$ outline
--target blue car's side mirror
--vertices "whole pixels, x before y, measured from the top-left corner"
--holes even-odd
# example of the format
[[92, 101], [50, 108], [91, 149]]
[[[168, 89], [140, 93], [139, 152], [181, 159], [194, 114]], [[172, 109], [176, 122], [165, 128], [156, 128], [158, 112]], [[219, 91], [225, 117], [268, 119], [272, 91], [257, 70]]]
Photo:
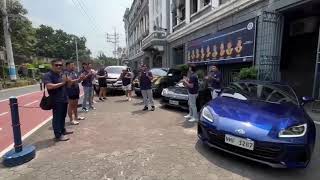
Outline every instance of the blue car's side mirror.
[[303, 98], [302, 96], [302, 101], [301, 105], [304, 105], [311, 102], [315, 101], [316, 100], [312, 97], [304, 96]]

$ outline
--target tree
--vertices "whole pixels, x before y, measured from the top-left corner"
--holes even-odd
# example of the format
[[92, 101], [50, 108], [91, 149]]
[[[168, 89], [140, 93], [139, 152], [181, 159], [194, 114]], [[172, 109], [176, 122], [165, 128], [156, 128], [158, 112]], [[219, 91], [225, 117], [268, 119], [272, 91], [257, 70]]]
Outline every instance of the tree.
[[102, 52], [101, 51], [97, 57], [98, 61], [105, 66], [110, 66], [117, 65], [117, 59], [110, 57], [108, 57]]
[[77, 41], [78, 45], [78, 49], [79, 59], [86, 59], [90, 58], [91, 53], [89, 49], [87, 49], [86, 45], [86, 41], [87, 41], [85, 37], [77, 37], [76, 35], [68, 34], [62, 30], [55, 30], [49, 26], [41, 25], [36, 31], [37, 42], [36, 45], [36, 51], [37, 55], [42, 56], [55, 58], [70, 59], [76, 59], [76, 52], [75, 41]]
[[[15, 54], [20, 54], [28, 56], [33, 55], [35, 52], [34, 45], [36, 41], [34, 27], [33, 29], [32, 24], [25, 16], [27, 13], [27, 11], [22, 5], [19, 1], [11, 0], [9, 0], [7, 4], [7, 10], [9, 18], [10, 27], [12, 42], [13, 50]], [[3, 46], [5, 44], [4, 39], [4, 35], [2, 25], [2, 17], [0, 21], [1, 22], [0, 35], [0, 42]], [[2, 0], [1, 2], [1, 8], [3, 5]]]

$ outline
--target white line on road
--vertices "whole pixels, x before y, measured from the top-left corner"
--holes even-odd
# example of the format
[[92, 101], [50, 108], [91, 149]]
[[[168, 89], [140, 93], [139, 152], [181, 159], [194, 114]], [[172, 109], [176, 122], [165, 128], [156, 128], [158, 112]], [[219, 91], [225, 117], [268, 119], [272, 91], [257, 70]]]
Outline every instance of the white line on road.
[[[22, 137], [22, 141], [24, 140], [35, 132], [47, 123], [52, 119], [52, 116], [50, 116], [50, 117], [41, 123], [26, 134]], [[6, 153], [11, 150], [14, 146], [13, 142], [12, 144], [8, 146], [8, 147], [1, 151], [0, 152], [0, 157], [1, 157]]]
[[[34, 94], [42, 91], [36, 91], [34, 92], [28, 93], [18, 96], [15, 97], [18, 98], [29, 95]], [[3, 99], [5, 100], [1, 100], [0, 103], [3, 102], [10, 100], [8, 99]]]
[[24, 105], [25, 106], [29, 106], [38, 102], [40, 101], [37, 100], [32, 102], [31, 102]]
[[5, 113], [1, 113], [0, 116], [3, 116], [9, 113], [7, 112], [3, 112]]

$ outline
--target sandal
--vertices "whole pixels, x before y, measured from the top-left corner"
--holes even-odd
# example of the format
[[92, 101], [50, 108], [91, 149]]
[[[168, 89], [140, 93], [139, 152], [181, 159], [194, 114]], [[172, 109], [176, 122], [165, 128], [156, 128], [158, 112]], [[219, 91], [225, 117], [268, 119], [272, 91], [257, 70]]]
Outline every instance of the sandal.
[[78, 117], [77, 120], [85, 120], [85, 117]]
[[79, 125], [79, 122], [74, 120], [70, 122], [72, 126], [73, 125]]

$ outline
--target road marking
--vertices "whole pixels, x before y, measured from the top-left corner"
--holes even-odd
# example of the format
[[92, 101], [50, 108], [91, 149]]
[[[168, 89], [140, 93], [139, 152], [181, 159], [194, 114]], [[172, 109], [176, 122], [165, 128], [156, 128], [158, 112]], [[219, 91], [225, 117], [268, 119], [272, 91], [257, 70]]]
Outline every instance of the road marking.
[[5, 113], [1, 113], [0, 116], [3, 116], [9, 113], [7, 112], [3, 112]]
[[[49, 122], [52, 118], [52, 116], [50, 116], [50, 117], [31, 130], [26, 134], [22, 137], [22, 141], [29, 137], [31, 135], [43, 126]], [[1, 151], [0, 152], [0, 157], [1, 157], [6, 153], [12, 149], [13, 149], [14, 145], [13, 142], [12, 144], [8, 146], [8, 147]]]
[[37, 100], [32, 102], [31, 102], [24, 105], [25, 106], [29, 106], [38, 102], [40, 101]]
[[36, 86], [39, 86], [39, 84], [34, 84], [36, 85], [32, 85], [21, 87], [11, 88], [0, 90], [0, 92], [5, 92], [13, 90], [22, 89]]
[[[36, 91], [34, 92], [28, 93], [18, 96], [15, 97], [17, 98], [24, 97], [25, 96], [33, 94], [40, 92], [42, 91]], [[5, 100], [1, 100], [0, 103], [3, 102], [10, 100], [8, 99], [3, 99]]]

